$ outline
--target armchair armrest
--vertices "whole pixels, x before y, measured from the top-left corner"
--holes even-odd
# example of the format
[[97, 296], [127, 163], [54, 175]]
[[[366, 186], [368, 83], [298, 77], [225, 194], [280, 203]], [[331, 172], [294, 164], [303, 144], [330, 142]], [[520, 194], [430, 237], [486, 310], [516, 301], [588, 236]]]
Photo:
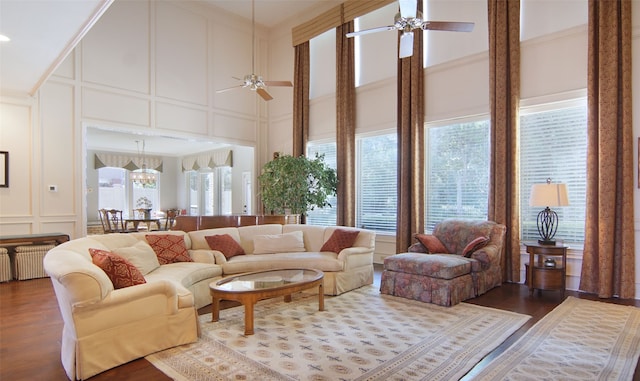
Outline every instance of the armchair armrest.
[[484, 270], [494, 266], [501, 266], [501, 255], [499, 247], [496, 245], [488, 245], [484, 247], [473, 252], [470, 257], [477, 260], [481, 264], [481, 268]]

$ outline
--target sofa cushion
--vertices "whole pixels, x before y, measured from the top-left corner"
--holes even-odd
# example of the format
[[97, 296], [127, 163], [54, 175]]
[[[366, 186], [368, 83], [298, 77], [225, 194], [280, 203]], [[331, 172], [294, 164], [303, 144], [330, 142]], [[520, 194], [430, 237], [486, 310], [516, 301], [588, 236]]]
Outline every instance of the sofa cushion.
[[435, 278], [444, 279], [452, 279], [470, 273], [471, 269], [471, 261], [465, 257], [447, 254], [402, 253], [384, 258], [384, 269], [390, 271], [419, 275]]
[[475, 251], [485, 246], [486, 246], [489, 241], [489, 238], [485, 236], [479, 236], [474, 238], [463, 248], [462, 255], [466, 257], [470, 257]]
[[335, 253], [326, 251], [324, 252], [277, 253], [266, 255], [255, 255], [237, 256], [232, 258], [227, 262], [222, 264], [224, 274], [233, 274], [245, 272], [259, 271], [286, 268], [290, 269], [297, 268], [311, 268], [327, 272], [344, 271], [344, 261], [338, 259]]
[[222, 275], [222, 267], [205, 263], [191, 262], [177, 262], [161, 266], [157, 269], [147, 275], [147, 281], [150, 282], [158, 280], [168, 280], [176, 282], [187, 288], [191, 288], [191, 286], [199, 282], [218, 277]]
[[427, 253], [434, 254], [445, 254], [449, 253], [443, 243], [436, 237], [432, 235], [428, 234], [416, 234], [415, 238], [427, 249]]
[[116, 254], [124, 258], [135, 266], [144, 275], [145, 275], [154, 270], [160, 266], [157, 255], [151, 246], [145, 241], [138, 241], [135, 245], [128, 247], [123, 247], [111, 250]]
[[306, 251], [305, 249], [302, 231], [294, 231], [289, 233], [269, 235], [256, 235], [253, 240], [254, 242], [254, 254], [266, 254], [292, 252], [302, 252]]
[[329, 239], [325, 242], [320, 251], [330, 251], [339, 254], [343, 249], [347, 248], [352, 247], [359, 233], [360, 232], [356, 230], [336, 229], [332, 234]]
[[221, 252], [228, 259], [237, 255], [245, 255], [244, 250], [235, 239], [228, 234], [218, 234], [220, 235], [205, 236], [205, 239], [212, 250], [216, 250]]
[[157, 234], [153, 235], [146, 235], [145, 238], [151, 246], [156, 254], [160, 265], [178, 262], [192, 262], [185, 245], [184, 237], [180, 235], [174, 235], [170, 234], [164, 235]]
[[113, 284], [114, 289], [118, 289], [146, 283], [145, 279], [141, 272], [132, 264], [128, 261], [120, 256], [111, 252], [105, 250], [90, 248], [89, 252], [92, 258], [92, 262], [103, 270], [107, 275]]

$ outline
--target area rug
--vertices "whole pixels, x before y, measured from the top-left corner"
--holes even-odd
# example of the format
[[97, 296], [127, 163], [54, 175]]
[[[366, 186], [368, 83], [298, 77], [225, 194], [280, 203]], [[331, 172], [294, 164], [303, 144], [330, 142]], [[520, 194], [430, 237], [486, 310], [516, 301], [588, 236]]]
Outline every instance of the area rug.
[[449, 308], [381, 294], [373, 287], [367, 286], [338, 296], [325, 298], [325, 311], [318, 311], [317, 295], [295, 294], [293, 302], [285, 303], [280, 299], [260, 302], [255, 306], [255, 335], [244, 336], [244, 307], [221, 310], [219, 322], [212, 323], [210, 314], [201, 316], [201, 336], [197, 343], [170, 349], [145, 357], [156, 367], [175, 380], [426, 380], [453, 380], [458, 379], [526, 322], [530, 316], [463, 303]]
[[518, 341], [490, 363], [471, 379], [479, 380], [632, 380], [640, 352], [640, 308], [632, 307], [568, 297], [565, 301], [533, 326]]

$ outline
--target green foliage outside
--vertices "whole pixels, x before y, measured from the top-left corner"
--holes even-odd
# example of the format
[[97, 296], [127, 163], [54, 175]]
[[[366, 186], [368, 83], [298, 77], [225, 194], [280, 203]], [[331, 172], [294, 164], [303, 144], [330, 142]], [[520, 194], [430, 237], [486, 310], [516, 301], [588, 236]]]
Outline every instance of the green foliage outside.
[[328, 197], [336, 194], [337, 188], [337, 178], [336, 171], [328, 166], [324, 161], [324, 155], [317, 155], [312, 160], [304, 156], [295, 157], [288, 155], [282, 155], [265, 164], [259, 177], [262, 201], [267, 213], [282, 214], [305, 214], [310, 210], [331, 206], [327, 201]]

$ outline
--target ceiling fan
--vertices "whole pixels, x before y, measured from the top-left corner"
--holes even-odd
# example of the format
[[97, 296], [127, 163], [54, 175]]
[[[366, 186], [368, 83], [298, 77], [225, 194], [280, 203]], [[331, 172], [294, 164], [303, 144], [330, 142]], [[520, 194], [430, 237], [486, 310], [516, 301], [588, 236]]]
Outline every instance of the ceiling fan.
[[393, 25], [380, 27], [348, 33], [345, 35], [348, 37], [353, 37], [361, 35], [383, 31], [396, 30], [402, 31], [400, 38], [399, 58], [411, 57], [413, 53], [413, 30], [417, 29], [426, 30], [454, 31], [459, 32], [471, 32], [474, 27], [474, 23], [468, 22], [455, 22], [429, 21], [423, 20], [423, 16], [421, 12], [417, 10], [417, 0], [398, 0], [400, 9], [400, 12], [395, 15]]
[[293, 84], [289, 81], [268, 81], [263, 79], [262, 76], [255, 74], [255, 0], [252, 0], [252, 74], [245, 75], [243, 79], [236, 77], [231, 77], [242, 82], [240, 85], [218, 90], [215, 92], [220, 93], [231, 90], [242, 88], [248, 88], [253, 91], [256, 91], [266, 102], [271, 100], [274, 98], [266, 91], [266, 86], [270, 86], [293, 87]]

